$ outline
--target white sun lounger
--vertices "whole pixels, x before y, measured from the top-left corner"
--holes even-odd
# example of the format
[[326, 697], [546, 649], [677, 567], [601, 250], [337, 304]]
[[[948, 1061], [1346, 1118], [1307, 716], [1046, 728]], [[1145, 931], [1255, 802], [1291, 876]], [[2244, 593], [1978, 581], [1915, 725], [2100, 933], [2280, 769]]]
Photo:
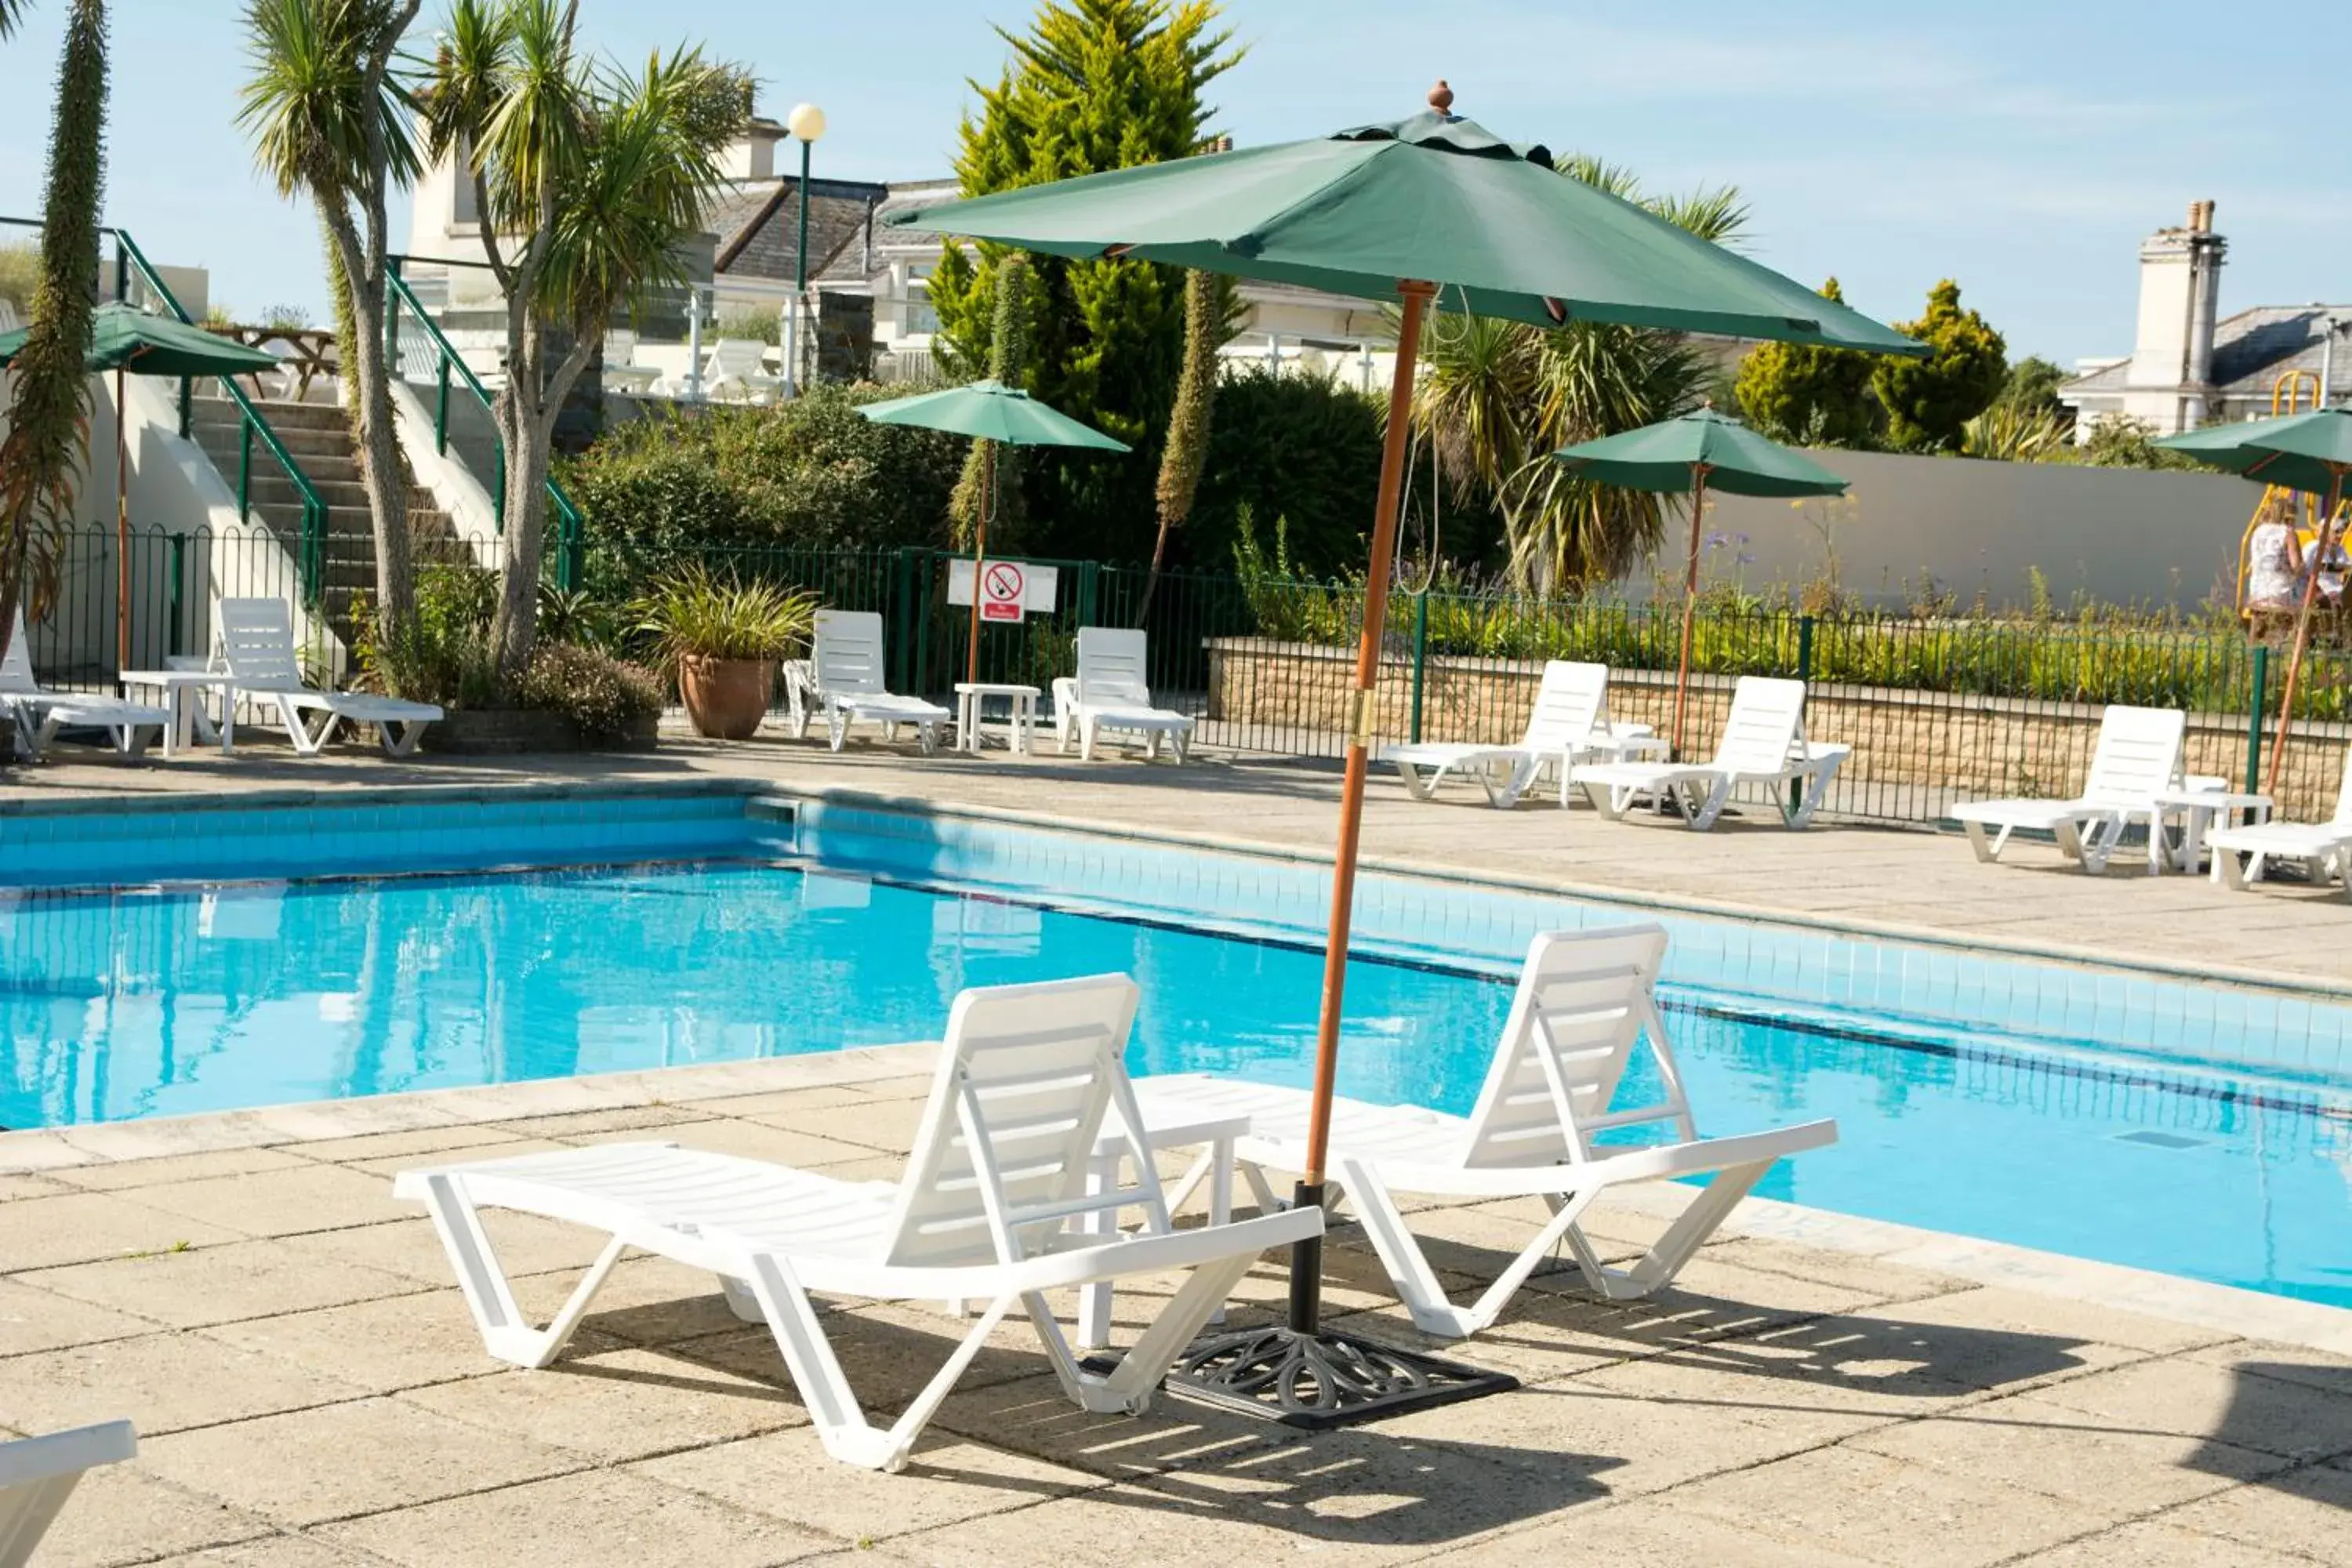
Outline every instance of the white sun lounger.
[[[235, 689], [226, 700], [245, 697], [273, 706], [298, 754], [318, 756], [342, 723], [374, 725], [386, 754], [397, 758], [412, 756], [427, 725], [444, 717], [441, 707], [373, 694], [325, 691], [306, 684], [296, 652], [290, 607], [278, 598], [225, 598], [218, 604], [215, 664], [233, 679]], [[320, 716], [314, 730], [308, 716]]]
[[38, 760], [63, 727], [92, 727], [104, 731], [117, 752], [132, 757], [143, 752], [151, 728], [159, 734], [173, 721], [169, 710], [110, 696], [51, 691], [39, 686], [30, 663], [26, 623], [20, 607], [5, 647], [0, 647], [0, 706], [16, 719], [18, 748], [26, 758]]
[[1139, 733], [1145, 740], [1147, 758], [1156, 758], [1164, 738], [1180, 764], [1186, 760], [1195, 722], [1191, 717], [1154, 704], [1148, 684], [1148, 640], [1141, 630], [1087, 627], [1076, 633], [1076, 677], [1057, 678], [1052, 684], [1058, 750], [1066, 753], [1073, 739], [1078, 742], [1081, 759], [1091, 762], [1098, 735], [1105, 731]]
[[118, 1421], [0, 1443], [0, 1568], [24, 1568], [84, 1474], [97, 1467], [129, 1460], [136, 1452], [135, 1434], [130, 1421]]
[[1751, 676], [1738, 679], [1725, 731], [1714, 759], [1703, 763], [1634, 762], [1586, 764], [1570, 768], [1570, 783], [1582, 786], [1594, 805], [1611, 819], [1620, 818], [1640, 799], [1660, 804], [1672, 797], [1689, 828], [1711, 829], [1739, 785], [1763, 785], [1773, 795], [1787, 826], [1801, 829], [1811, 824], [1850, 747], [1807, 742], [1802, 728], [1805, 686], [1801, 680]]
[[[1836, 1123], [1825, 1120], [1730, 1138], [1699, 1139], [1652, 993], [1667, 939], [1659, 926], [1647, 924], [1538, 935], [1532, 944], [1478, 1103], [1467, 1119], [1415, 1108], [1338, 1100], [1332, 1124], [1326, 1203], [1351, 1202], [1417, 1327], [1437, 1336], [1465, 1337], [1491, 1324], [1537, 1268], [1563, 1241], [1591, 1288], [1611, 1300], [1642, 1297], [1664, 1286], [1777, 1159], [1835, 1142]], [[1538, 1195], [1553, 1214], [1472, 1306], [1452, 1305], [1392, 1194], [1400, 1191], [1473, 1200]], [[1216, 1110], [1249, 1114], [1253, 1130], [1235, 1145], [1243, 1173], [1263, 1207], [1277, 1201], [1263, 1171], [1299, 1172], [1304, 1162], [1309, 1104], [1307, 1091], [1188, 1075], [1141, 1079], [1137, 1090], [1146, 1121]], [[1710, 1181], [1643, 1258], [1626, 1269], [1605, 1266], [1577, 1224], [1591, 1204], [1609, 1187], [1713, 1173]], [[1647, 1038], [1664, 1090], [1655, 1103], [1614, 1107], [1619, 1088], [1641, 1038]], [[1602, 1142], [1595, 1135], [1629, 1128], [1666, 1129], [1668, 1142], [1642, 1144]]]
[[2129, 825], [2135, 820], [2146, 823], [2150, 871], [2160, 870], [2165, 848], [2158, 796], [2180, 785], [2186, 717], [2181, 711], [2111, 705], [2105, 710], [2083, 793], [2074, 798], [2009, 798], [1959, 804], [1950, 813], [1962, 825], [1979, 861], [1997, 861], [2016, 830], [2049, 832], [2065, 855], [2091, 872], [2104, 872]]
[[2208, 831], [2204, 842], [2211, 853], [2210, 876], [2215, 883], [2242, 891], [2262, 879], [2272, 861], [2294, 860], [2305, 862], [2314, 886], [2332, 876], [2343, 880], [2347, 896], [2352, 898], [2352, 759], [2347, 759], [2333, 816], [2328, 822], [2316, 824], [2272, 822]]
[[[1261, 1251], [1321, 1233], [1321, 1214], [1288, 1214], [1175, 1231], [1149, 1151], [1134, 1135], [1127, 1141], [1135, 1185], [1089, 1191], [1091, 1153], [1108, 1113], [1128, 1129], [1142, 1127], [1121, 1062], [1139, 998], [1131, 979], [1112, 975], [963, 992], [953, 1007], [931, 1094], [899, 1184], [856, 1183], [761, 1162], [656, 1144], [614, 1144], [401, 1173], [394, 1194], [427, 1204], [490, 1354], [531, 1368], [552, 1363], [623, 1252], [636, 1247], [717, 1274], [738, 1314], [768, 1324], [828, 1453], [854, 1465], [896, 1471], [946, 1394], [1009, 1310], [1025, 1310], [1066, 1394], [1089, 1412], [1140, 1412], [1171, 1363], [1223, 1302]], [[836, 1357], [811, 1291], [883, 1299], [987, 1303], [946, 1363], [889, 1426], [868, 1422]], [[523, 1321], [476, 1212], [489, 1205], [521, 1210], [606, 1231], [612, 1238], [580, 1286], [544, 1329]], [[1184, 1270], [1191, 1275], [1113, 1371], [1098, 1374], [1079, 1366], [1044, 1293], [1120, 1278]], [[1070, 1223], [1139, 1205], [1147, 1215], [1140, 1232], [1111, 1237], [1070, 1229]]]
[[787, 701], [795, 739], [804, 737], [813, 716], [824, 714], [832, 750], [842, 751], [851, 722], [873, 723], [880, 728], [886, 742], [895, 742], [900, 726], [914, 727], [923, 755], [935, 754], [941, 728], [953, 719], [948, 710], [920, 699], [889, 693], [884, 674], [887, 657], [882, 619], [878, 613], [824, 610], [816, 612], [810, 659], [786, 666]]
[[1482, 785], [1491, 805], [1502, 809], [1514, 806], [1549, 764], [1559, 768], [1561, 805], [1569, 804], [1570, 771], [1580, 763], [1622, 760], [1634, 748], [1664, 748], [1644, 725], [1612, 725], [1605, 710], [1610, 669], [1603, 664], [1548, 660], [1523, 738], [1514, 746], [1433, 742], [1389, 747], [1382, 759], [1396, 765], [1407, 790], [1414, 799], [1433, 800], [1449, 773], [1467, 773]]

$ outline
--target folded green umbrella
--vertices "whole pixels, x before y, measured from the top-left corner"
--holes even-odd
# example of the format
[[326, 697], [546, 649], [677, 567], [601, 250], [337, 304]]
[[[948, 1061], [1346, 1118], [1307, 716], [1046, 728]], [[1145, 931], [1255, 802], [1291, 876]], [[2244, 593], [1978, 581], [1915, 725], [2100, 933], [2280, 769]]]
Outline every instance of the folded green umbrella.
[[[278, 356], [241, 344], [193, 325], [140, 311], [125, 305], [109, 303], [94, 310], [90, 345], [85, 356], [85, 369], [93, 372], [122, 370], [140, 375], [181, 376], [243, 374], [277, 369]], [[30, 327], [0, 335], [0, 368], [9, 364], [29, 338]]]
[[1066, 416], [1021, 391], [990, 379], [945, 389], [860, 406], [858, 412], [868, 419], [882, 423], [929, 428], [1016, 446], [1060, 446], [1128, 453], [1129, 446]]

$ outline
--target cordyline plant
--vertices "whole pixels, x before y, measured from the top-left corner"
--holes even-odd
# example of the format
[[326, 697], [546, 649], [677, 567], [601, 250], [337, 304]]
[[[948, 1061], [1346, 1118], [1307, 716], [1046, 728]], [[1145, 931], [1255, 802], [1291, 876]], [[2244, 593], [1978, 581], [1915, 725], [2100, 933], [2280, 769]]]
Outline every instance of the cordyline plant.
[[682, 246], [701, 230], [705, 202], [721, 182], [719, 155], [748, 122], [751, 92], [749, 73], [686, 47], [654, 57], [634, 76], [593, 63], [576, 43], [577, 0], [456, 0], [429, 68], [416, 85], [431, 159], [461, 158], [473, 185], [484, 251], [506, 306], [506, 373], [492, 411], [506, 458], [501, 594], [493, 629], [501, 675], [517, 679], [530, 662], [547, 509], [546, 485], [559, 413], [615, 313], [639, 307], [654, 291], [686, 286]]
[[419, 164], [409, 125], [415, 106], [394, 71], [398, 44], [420, 9], [421, 0], [250, 0], [246, 17], [251, 74], [241, 91], [238, 121], [253, 139], [256, 164], [285, 198], [307, 194], [320, 215], [343, 356], [352, 374], [355, 434], [371, 514], [383, 633], [394, 641], [413, 634], [415, 610], [414, 563], [407, 512], [407, 491], [392, 405], [386, 343], [389, 191], [412, 185]]
[[[55, 595], [58, 535], [70, 523], [81, 458], [88, 445], [89, 395], [85, 360], [90, 331], [103, 181], [103, 142], [108, 77], [105, 11], [101, 0], [76, 0], [69, 12], [61, 58], [42, 216], [39, 280], [33, 298], [29, 337], [13, 363], [15, 387], [7, 436], [0, 445], [0, 639], [6, 639], [26, 590], [38, 608]], [[21, 0], [0, 0], [0, 36], [11, 35], [21, 20]]]

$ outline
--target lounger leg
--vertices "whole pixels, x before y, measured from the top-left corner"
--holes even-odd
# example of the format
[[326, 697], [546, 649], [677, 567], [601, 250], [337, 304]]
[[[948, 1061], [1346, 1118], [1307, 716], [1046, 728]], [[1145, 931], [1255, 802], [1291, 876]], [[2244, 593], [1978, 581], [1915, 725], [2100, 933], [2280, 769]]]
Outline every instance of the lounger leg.
[[934, 722], [921, 721], [917, 724], [919, 742], [921, 754], [928, 757], [936, 754], [939, 747], [938, 727]]
[[489, 1354], [498, 1359], [535, 1370], [551, 1364], [559, 1355], [625, 1248], [617, 1237], [610, 1241], [566, 1302], [544, 1329], [532, 1329], [519, 1308], [474, 1206], [454, 1177], [443, 1175], [429, 1179], [425, 1202]]
[[1646, 1296], [1666, 1286], [1775, 1163], [1764, 1161], [1727, 1167], [1716, 1175], [1651, 1248], [1630, 1269], [1606, 1269], [1599, 1288], [1611, 1300], [1629, 1300]]
[[1189, 725], [1170, 732], [1171, 748], [1177, 764], [1181, 766], [1188, 761], [1192, 731]]
[[1729, 776], [1719, 776], [1713, 783], [1703, 800], [1695, 788], [1685, 796], [1685, 823], [1695, 831], [1710, 830], [1729, 801], [1733, 784]]
[[1963, 826], [1977, 859], [1980, 862], [1990, 863], [1997, 860], [2006, 842], [2007, 834], [2005, 829], [1997, 840], [1989, 840], [1984, 824], [1974, 820], [1963, 820]]
[[331, 710], [322, 710], [323, 720], [315, 735], [310, 729], [299, 710], [282, 695], [277, 700], [280, 719], [298, 753], [304, 756], [318, 756], [331, 738], [340, 721], [340, 717]]
[[836, 705], [829, 705], [826, 713], [830, 750], [835, 752], [842, 752], [845, 743], [848, 719], [846, 712]]
[[1435, 788], [1443, 773], [1442, 769], [1433, 771], [1426, 778], [1415, 764], [1400, 760], [1396, 764], [1402, 780], [1411, 798], [1425, 801], [1433, 799]]
[[1822, 805], [1843, 759], [1840, 757], [1822, 767], [1817, 767], [1801, 775], [1805, 784], [1800, 800], [1793, 780], [1790, 786], [1790, 797], [1798, 803], [1787, 817], [1789, 826], [1800, 829], [1807, 827]]
[[1076, 1396], [1083, 1408], [1098, 1413], [1140, 1414], [1148, 1408], [1153, 1393], [1177, 1356], [1192, 1342], [1256, 1262], [1255, 1254], [1246, 1254], [1199, 1265], [1110, 1373], [1103, 1376], [1076, 1369]]
[[415, 752], [428, 721], [388, 721], [378, 726], [380, 739], [387, 755], [396, 759], [411, 757]]
[[1097, 724], [1090, 718], [1081, 719], [1079, 729], [1080, 755], [1082, 762], [1093, 762], [1097, 735]]
[[12, 1568], [29, 1563], [32, 1554], [65, 1507], [85, 1472], [76, 1471], [25, 1485], [12, 1500], [5, 1519], [0, 1519], [0, 1563]]
[[1344, 1159], [1339, 1165], [1357, 1190], [1356, 1211], [1418, 1329], [1449, 1339], [1465, 1337], [1488, 1328], [1563, 1237], [1570, 1235], [1599, 1189], [1559, 1201], [1551, 1219], [1498, 1275], [1475, 1303], [1467, 1308], [1452, 1304], [1395, 1203], [1370, 1166]]

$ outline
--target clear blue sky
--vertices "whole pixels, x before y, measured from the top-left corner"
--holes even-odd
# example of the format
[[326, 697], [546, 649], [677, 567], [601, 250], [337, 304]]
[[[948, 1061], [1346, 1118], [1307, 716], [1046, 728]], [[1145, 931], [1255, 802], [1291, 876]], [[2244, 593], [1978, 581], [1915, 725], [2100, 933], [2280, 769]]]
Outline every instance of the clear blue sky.
[[[1301, 136], [1413, 110], [1434, 73], [1451, 78], [1463, 112], [1511, 137], [1592, 151], [1638, 168], [1654, 187], [1736, 183], [1753, 205], [1752, 253], [1809, 283], [1834, 271], [1854, 304], [1885, 320], [1914, 314], [1927, 287], [1948, 274], [2008, 337], [2011, 350], [2061, 360], [2129, 349], [2137, 239], [2210, 196], [2231, 247], [2223, 306], [2352, 300], [2352, 176], [2344, 173], [2330, 75], [2352, 45], [2352, 6], [2340, 0], [2275, 0], [2231, 16], [2184, 0], [2076, 5], [2003, 0], [1925, 8], [1869, 0], [1691, 0], [1659, 7], [1552, 0], [1228, 0], [1228, 16], [1250, 55], [1216, 89], [1220, 124], [1244, 142]], [[243, 63], [236, 0], [116, 0], [109, 211], [157, 260], [209, 266], [215, 296], [248, 310], [294, 301], [323, 315], [311, 220], [257, 182], [233, 114]], [[755, 68], [770, 113], [811, 98], [829, 111], [821, 171], [878, 180], [943, 174], [971, 75], [993, 76], [1003, 54], [988, 24], [1025, 19], [1026, 0], [914, 0], [826, 5], [761, 0], [583, 0], [590, 37], [623, 57], [691, 37]], [[37, 206], [63, 0], [34, 0], [29, 27], [0, 53], [0, 213], [28, 216]], [[2255, 17], [2270, 45], [2247, 47]], [[426, 0], [427, 33], [444, 0]]]

